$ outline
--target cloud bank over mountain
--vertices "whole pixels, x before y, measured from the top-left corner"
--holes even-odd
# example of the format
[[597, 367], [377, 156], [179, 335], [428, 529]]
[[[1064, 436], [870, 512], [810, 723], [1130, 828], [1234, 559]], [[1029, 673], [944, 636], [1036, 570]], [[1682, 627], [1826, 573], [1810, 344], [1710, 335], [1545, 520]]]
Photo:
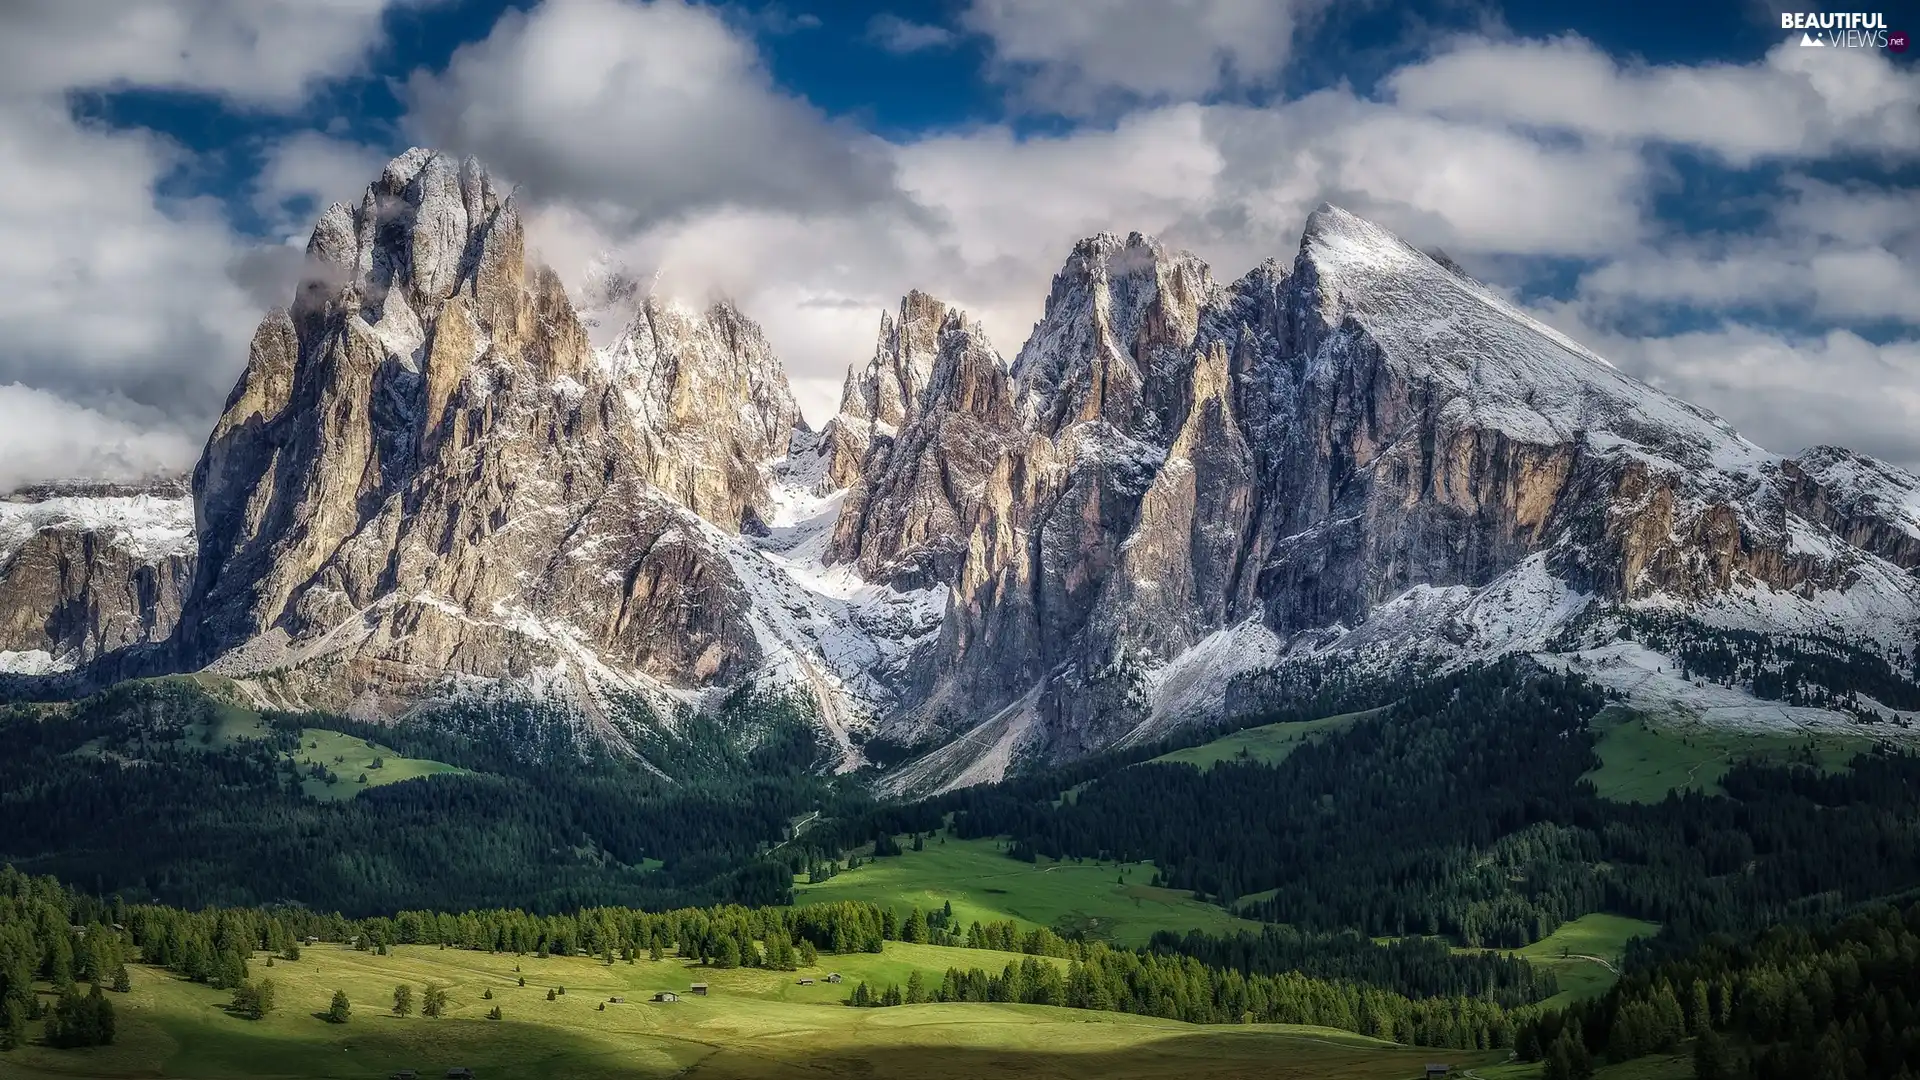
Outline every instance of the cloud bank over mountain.
[[[0, 140], [11, 199], [0, 210], [0, 385], [0, 447], [24, 480], [60, 461], [108, 474], [185, 466], [239, 368], [260, 309], [284, 295], [298, 262], [284, 242], [327, 201], [355, 198], [368, 166], [415, 142], [480, 156], [523, 196], [531, 241], [575, 289], [610, 255], [670, 293], [730, 296], [762, 323], [809, 418], [830, 414], [846, 364], [868, 350], [878, 313], [911, 286], [960, 302], [1011, 352], [1031, 330], [1061, 249], [1091, 232], [1141, 230], [1199, 254], [1227, 279], [1293, 246], [1301, 219], [1329, 199], [1447, 253], [1636, 375], [1710, 407], [1774, 450], [1839, 440], [1907, 465], [1920, 464], [1920, 306], [1920, 218], [1905, 178], [1920, 164], [1920, 70], [1881, 51], [1771, 49], [1640, 63], [1573, 31], [1523, 38], [1493, 19], [1431, 29], [1379, 71], [1297, 85], [1288, 76], [1345, 53], [1353, 24], [1318, 5], [1192, 0], [1156, 34], [1127, 33], [1123, 10], [1002, 0], [851, 22], [789, 4], [778, 24], [754, 11], [663, 0], [549, 0], [486, 22], [453, 3], [270, 4], [142, 0], [102, 26], [52, 2], [30, 4], [0, 48]], [[849, 85], [781, 60], [778, 41], [812, 36], [877, 64], [971, 66], [967, 122], [882, 123]], [[125, 103], [159, 100], [243, 130], [242, 150], [211, 150]], [[98, 427], [25, 422], [46, 398], [125, 428], [114, 454], [91, 453]]]

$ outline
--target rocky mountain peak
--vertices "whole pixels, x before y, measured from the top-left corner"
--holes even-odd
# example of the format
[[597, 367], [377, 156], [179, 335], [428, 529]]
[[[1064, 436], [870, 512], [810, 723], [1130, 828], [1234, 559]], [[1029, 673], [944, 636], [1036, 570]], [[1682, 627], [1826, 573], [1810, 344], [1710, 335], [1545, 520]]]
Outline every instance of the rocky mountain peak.
[[893, 438], [916, 408], [930, 380], [946, 323], [954, 313], [943, 301], [916, 289], [903, 296], [896, 313], [883, 311], [873, 354], [864, 364], [850, 365], [844, 382], [839, 411], [825, 430], [821, 451], [827, 458], [824, 483], [835, 489], [848, 487], [859, 480], [861, 465], [875, 437]]
[[[870, 421], [836, 418], [843, 453], [861, 452], [825, 560], [855, 563], [866, 577], [908, 589], [950, 582], [959, 571], [967, 534], [989, 492], [988, 479], [1004, 454], [1026, 437], [1015, 409], [1007, 369], [980, 326], [960, 311], [915, 291], [901, 303], [902, 317], [891, 340], [899, 350], [879, 354], [883, 360], [911, 356], [911, 364], [870, 364], [868, 371], [882, 380], [904, 371], [912, 374], [913, 397], [905, 403], [897, 430]], [[855, 445], [863, 422], [869, 431], [864, 449]]]
[[475, 164], [416, 149], [392, 161], [359, 201], [320, 214], [291, 304], [267, 314], [192, 481], [192, 506], [145, 493], [48, 492], [0, 506], [0, 671], [51, 671], [105, 657], [152, 655], [241, 677], [269, 700], [382, 715], [467, 689], [559, 699], [608, 743], [747, 682], [805, 695], [853, 765], [851, 725], [876, 724], [896, 743], [946, 742], [888, 782], [895, 791], [924, 791], [997, 778], [1022, 760], [1088, 753], [1222, 713], [1235, 678], [1306, 656], [1364, 665], [1421, 657], [1443, 663], [1546, 648], [1591, 605], [1649, 606], [1731, 624], [1853, 636], [1907, 657], [1920, 619], [1920, 479], [1864, 455], [1822, 446], [1789, 460], [1761, 451], [1717, 418], [1632, 379], [1452, 265], [1333, 205], [1315, 210], [1291, 259], [1266, 259], [1223, 288], [1201, 260], [1138, 234], [1092, 236], [1073, 247], [1011, 372], [975, 320], [918, 290], [883, 315], [872, 354], [849, 368], [841, 410], [818, 437], [806, 430], [766, 335], [730, 302], [690, 307], [606, 275], [589, 304], [624, 313], [617, 331], [597, 342], [554, 272], [529, 262], [515, 203]]
[[615, 344], [601, 354], [603, 365], [630, 405], [648, 480], [707, 520], [731, 531], [760, 519], [766, 496], [762, 466], [786, 455], [801, 418], [782, 367], [759, 326], [724, 299], [699, 310], [678, 300], [649, 295]]
[[1161, 442], [1170, 436], [1187, 359], [1179, 354], [1195, 332], [1201, 311], [1220, 292], [1204, 262], [1190, 253], [1169, 250], [1153, 239], [1134, 232], [1124, 239], [1105, 232], [1079, 242], [1052, 284], [1043, 316], [1012, 365], [1019, 406], [1033, 426], [1051, 436], [1072, 425], [1098, 420], [1121, 432]]

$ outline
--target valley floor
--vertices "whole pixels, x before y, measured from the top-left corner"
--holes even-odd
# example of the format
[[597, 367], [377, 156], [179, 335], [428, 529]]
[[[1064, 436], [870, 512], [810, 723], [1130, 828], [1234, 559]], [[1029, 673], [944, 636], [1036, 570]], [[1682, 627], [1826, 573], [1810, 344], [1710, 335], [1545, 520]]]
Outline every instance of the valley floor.
[[[33, 1044], [0, 1056], [0, 1077], [55, 1078], [378, 1078], [406, 1068], [435, 1079], [454, 1066], [471, 1067], [479, 1080], [600, 1080], [687, 1075], [710, 1079], [842, 1076], [958, 1078], [1009, 1076], [1131, 1078], [1265, 1077], [1370, 1080], [1418, 1076], [1427, 1062], [1487, 1066], [1506, 1059], [1506, 1052], [1473, 1053], [1402, 1047], [1331, 1029], [1276, 1025], [1205, 1027], [1135, 1016], [1023, 1005], [949, 1003], [860, 1010], [840, 1003], [856, 981], [885, 985], [918, 970], [935, 986], [947, 966], [999, 968], [1013, 955], [889, 942], [884, 953], [822, 957], [820, 967], [800, 972], [702, 968], [674, 959], [607, 965], [589, 958], [535, 958], [408, 945], [382, 956], [329, 945], [309, 947], [299, 961], [252, 959], [253, 977], [275, 980], [277, 1007], [264, 1021], [241, 1020], [225, 1011], [230, 995], [153, 968], [135, 968], [132, 993], [113, 995], [120, 1037], [112, 1047], [60, 1051]], [[428, 980], [449, 988], [449, 1012], [438, 1019], [389, 1015], [394, 985], [408, 982], [417, 1002]], [[328, 1024], [319, 1017], [338, 988], [354, 1003], [348, 1024]], [[711, 984], [711, 996], [659, 1005], [650, 999], [660, 989], [685, 994], [694, 980]], [[821, 978], [831, 970], [844, 974], [847, 983], [798, 986], [799, 977]], [[504, 1018], [484, 1019], [495, 1005]]]

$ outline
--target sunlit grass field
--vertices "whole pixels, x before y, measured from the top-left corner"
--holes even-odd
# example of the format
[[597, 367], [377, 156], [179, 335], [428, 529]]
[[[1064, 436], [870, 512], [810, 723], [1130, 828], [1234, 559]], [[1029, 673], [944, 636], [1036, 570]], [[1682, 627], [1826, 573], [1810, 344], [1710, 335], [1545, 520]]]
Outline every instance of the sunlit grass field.
[[[307, 948], [299, 961], [252, 959], [253, 975], [276, 981], [276, 1009], [262, 1021], [243, 1020], [225, 1011], [231, 996], [154, 969], [135, 967], [132, 994], [114, 995], [120, 1037], [114, 1046], [62, 1052], [34, 1044], [0, 1056], [0, 1076], [31, 1078], [380, 1078], [408, 1068], [431, 1080], [453, 1066], [471, 1067], [480, 1080], [597, 1080], [684, 1075], [706, 1078], [871, 1077], [1053, 1077], [1150, 1078], [1250, 1076], [1357, 1080], [1417, 1077], [1425, 1062], [1488, 1063], [1505, 1056], [1399, 1047], [1331, 1029], [1270, 1025], [1204, 1027], [1119, 1014], [1003, 1004], [945, 1004], [855, 1010], [840, 1003], [855, 982], [901, 982], [916, 969], [934, 986], [948, 966], [999, 968], [1017, 956], [889, 942], [884, 953], [822, 957], [818, 967], [800, 972], [701, 968], [673, 958], [606, 965], [596, 959], [523, 957], [404, 945], [387, 957], [326, 945]], [[395, 983], [412, 985], [416, 1006], [429, 980], [449, 988], [449, 1010], [441, 1019], [389, 1015]], [[350, 1022], [332, 1025], [320, 1018], [337, 988], [354, 1003]], [[650, 1000], [658, 989], [685, 993], [694, 980], [711, 984], [711, 994], [662, 1005]], [[838, 970], [848, 982], [799, 986], [799, 977], [821, 977]], [[484, 1018], [497, 1005], [503, 1019]]]

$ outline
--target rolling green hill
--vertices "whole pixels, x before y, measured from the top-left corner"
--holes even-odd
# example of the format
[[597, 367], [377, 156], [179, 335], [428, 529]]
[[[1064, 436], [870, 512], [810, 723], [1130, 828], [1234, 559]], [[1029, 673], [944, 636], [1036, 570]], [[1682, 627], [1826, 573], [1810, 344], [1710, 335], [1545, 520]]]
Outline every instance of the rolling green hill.
[[1125, 864], [1041, 860], [1033, 865], [1007, 857], [994, 840], [934, 839], [925, 849], [874, 860], [815, 885], [798, 878], [794, 887], [796, 904], [854, 900], [905, 909], [933, 910], [951, 902], [958, 926], [1011, 919], [1027, 927], [1048, 927], [1060, 932], [1080, 931], [1094, 938], [1125, 945], [1142, 945], [1158, 930], [1203, 930], [1215, 933], [1258, 928], [1259, 924], [1235, 917], [1219, 907], [1194, 900], [1188, 892], [1151, 886], [1156, 869], [1149, 863]]
[[[1331, 1029], [1281, 1025], [1199, 1026], [1130, 1015], [1008, 1004], [937, 1004], [877, 1009], [851, 1009], [840, 1003], [854, 979], [888, 983], [919, 969], [935, 982], [949, 965], [997, 967], [1014, 956], [889, 942], [884, 953], [824, 957], [820, 968], [799, 972], [700, 968], [675, 959], [606, 965], [588, 958], [535, 958], [408, 945], [385, 957], [336, 946], [309, 947], [299, 961], [252, 959], [254, 975], [276, 981], [276, 1010], [258, 1022], [228, 1014], [229, 995], [151, 968], [135, 968], [132, 993], [114, 996], [120, 1036], [112, 1047], [60, 1051], [33, 1044], [0, 1056], [0, 1075], [40, 1080], [58, 1078], [379, 1078], [404, 1068], [434, 1079], [453, 1066], [468, 1066], [483, 1080], [560, 1077], [599, 1080], [693, 1074], [711, 1079], [822, 1076], [1174, 1078], [1247, 1076], [1368, 1080], [1416, 1076], [1427, 1061], [1469, 1064], [1497, 1061], [1506, 1055], [1402, 1047]], [[438, 1019], [389, 1015], [394, 985], [410, 984], [417, 1003], [428, 980], [449, 988], [449, 1013]], [[711, 984], [711, 996], [658, 1005], [650, 1000], [656, 990], [684, 991], [696, 980]], [[348, 1024], [328, 1024], [320, 1018], [337, 988], [354, 1003]], [[849, 983], [799, 986], [799, 977], [817, 977], [839, 970]], [[548, 1002], [549, 987], [567, 991]], [[484, 1019], [495, 1005], [503, 1019]]]

